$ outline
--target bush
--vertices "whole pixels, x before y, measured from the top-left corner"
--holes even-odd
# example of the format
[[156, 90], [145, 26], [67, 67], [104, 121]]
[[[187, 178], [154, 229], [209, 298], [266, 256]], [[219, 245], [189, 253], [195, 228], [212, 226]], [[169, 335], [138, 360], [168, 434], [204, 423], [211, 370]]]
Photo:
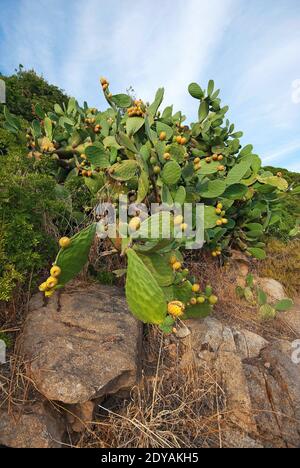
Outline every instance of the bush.
[[291, 232], [300, 221], [300, 192], [298, 189], [295, 194], [295, 189], [300, 186], [300, 174], [292, 172], [282, 168], [268, 167], [264, 169], [271, 172], [275, 175], [279, 173], [287, 180], [290, 187], [291, 191], [287, 193], [285, 197], [281, 200], [282, 208], [284, 214], [281, 218], [278, 224], [270, 228], [269, 233], [271, 237], [275, 237], [285, 242], [289, 242]]
[[61, 234], [70, 233], [78, 220], [73, 210], [72, 201], [69, 194], [62, 193], [59, 186], [51, 173], [51, 162], [36, 163], [18, 152], [10, 151], [5, 158], [5, 163], [0, 168], [0, 237], [0, 300], [9, 301], [16, 285], [31, 283], [32, 288], [36, 287], [37, 279], [41, 272], [54, 256], [56, 251], [57, 240]]

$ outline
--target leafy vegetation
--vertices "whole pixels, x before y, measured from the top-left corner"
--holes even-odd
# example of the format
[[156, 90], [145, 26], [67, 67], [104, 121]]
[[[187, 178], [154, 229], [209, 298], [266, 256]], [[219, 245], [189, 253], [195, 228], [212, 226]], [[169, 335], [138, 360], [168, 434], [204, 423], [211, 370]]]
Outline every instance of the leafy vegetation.
[[[189, 91], [199, 104], [198, 121], [189, 126], [184, 123], [185, 117], [180, 111], [174, 114], [172, 106], [160, 111], [165, 90], [159, 89], [151, 106], [126, 94], [112, 94], [107, 80], [102, 78], [101, 85], [110, 108], [103, 112], [88, 107], [86, 102], [82, 108], [73, 97], [67, 102], [62, 99], [50, 110], [37, 104], [34, 109], [35, 118], [26, 136], [29, 149], [29, 160], [40, 165], [50, 160], [56, 163], [57, 171], [55, 175], [66, 200], [70, 190], [82, 189], [76, 207], [79, 211], [93, 214], [93, 222], [74, 236], [61, 239], [59, 252], [48, 280], [39, 287], [49, 297], [59, 288], [75, 277], [86, 263], [97, 232], [100, 239], [113, 228], [117, 229], [117, 235], [110, 240], [121, 256], [126, 256], [128, 261], [126, 287], [127, 300], [132, 313], [143, 322], [159, 324], [166, 333], [171, 332], [178, 318], [203, 317], [209, 314], [218, 300], [209, 285], [202, 285], [184, 269], [184, 260], [180, 251], [187, 246], [191, 247], [197, 240], [197, 218], [196, 203], [204, 203], [205, 248], [210, 250], [212, 256], [221, 259], [229, 255], [231, 247], [238, 247], [251, 257], [262, 259], [266, 258], [264, 234], [279, 223], [282, 216], [282, 200], [288, 191], [289, 183], [283, 176], [262, 168], [260, 158], [254, 154], [252, 144], [241, 148], [240, 141], [242, 135], [226, 117], [228, 106], [222, 107], [218, 91], [211, 80], [206, 90], [194, 83], [189, 86]], [[106, 215], [87, 206], [85, 185], [94, 202], [109, 202], [116, 206], [117, 220], [111, 221]], [[166, 240], [162, 234], [163, 214], [150, 212], [151, 203], [164, 203], [173, 208], [168, 218], [172, 237]], [[122, 228], [117, 221], [120, 215], [117, 204], [120, 194], [136, 205]], [[22, 123], [6, 108], [6, 128], [22, 139]], [[192, 219], [188, 220], [176, 210], [186, 203], [194, 204]], [[149, 240], [150, 223], [157, 227], [156, 237]], [[125, 227], [126, 235], [121, 235]]]
[[271, 172], [275, 175], [280, 174], [284, 179], [288, 181], [289, 187], [289, 192], [285, 194], [281, 201], [282, 209], [284, 213], [278, 224], [270, 228], [269, 234], [284, 241], [288, 241], [290, 237], [299, 237], [300, 233], [300, 174], [288, 171], [288, 170], [281, 168], [266, 167], [265, 170]]
[[249, 274], [246, 279], [246, 287], [244, 288], [239, 285], [236, 289], [237, 296], [242, 299], [242, 298], [252, 305], [257, 305], [258, 307], [259, 315], [262, 320], [267, 320], [274, 319], [277, 313], [289, 310], [293, 307], [294, 303], [290, 298], [286, 298], [282, 300], [278, 301], [274, 303], [269, 303], [267, 295], [263, 290], [255, 285], [253, 275]]
[[[34, 288], [41, 271], [55, 253], [56, 247], [55, 236], [59, 237], [59, 232], [65, 232], [72, 220], [69, 200], [64, 198], [59, 185], [59, 173], [56, 162], [47, 157], [41, 162], [28, 159], [25, 134], [28, 123], [25, 119], [32, 119], [32, 101], [38, 106], [45, 105], [47, 109], [53, 108], [54, 102], [58, 99], [67, 100], [62, 92], [49, 85], [32, 71], [26, 72], [20, 69], [17, 74], [10, 77], [3, 77], [6, 83], [7, 91], [7, 107], [18, 114], [18, 124], [22, 130], [17, 134], [9, 132], [5, 124], [0, 126], [0, 277], [0, 301], [6, 302], [10, 300], [17, 285]], [[0, 112], [0, 123], [4, 121], [3, 108]]]

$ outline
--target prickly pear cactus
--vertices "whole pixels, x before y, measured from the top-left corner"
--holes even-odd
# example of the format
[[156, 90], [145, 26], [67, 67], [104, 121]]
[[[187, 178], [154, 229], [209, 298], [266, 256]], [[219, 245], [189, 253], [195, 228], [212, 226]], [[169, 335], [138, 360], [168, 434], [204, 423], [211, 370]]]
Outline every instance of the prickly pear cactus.
[[[165, 89], [158, 90], [152, 103], [148, 104], [127, 94], [114, 94], [107, 79], [101, 77], [100, 84], [109, 108], [101, 111], [85, 104], [82, 108], [73, 97], [67, 105], [56, 104], [52, 112], [45, 113], [39, 105], [35, 109], [36, 117], [27, 133], [28, 157], [40, 161], [45, 157], [54, 159], [61, 184], [79, 176], [98, 202], [109, 202], [116, 204], [120, 195], [127, 197], [129, 203], [143, 204], [143, 209], [137, 208], [133, 214], [128, 214], [127, 223], [132, 229], [124, 240], [118, 235], [112, 242], [115, 249], [128, 259], [126, 290], [129, 306], [133, 314], [143, 322], [159, 324], [164, 332], [172, 332], [177, 320], [192, 317], [203, 317], [211, 312], [217, 301], [210, 288], [194, 282], [183, 265], [184, 260], [180, 253], [185, 244], [187, 233], [195, 229], [195, 213], [189, 226], [184, 217], [170, 214], [170, 239], [164, 239], [161, 214], [150, 213], [151, 203], [164, 204], [204, 203], [204, 223], [205, 247], [220, 264], [230, 255], [230, 247], [239, 248], [249, 256], [258, 259], [265, 258], [264, 237], [270, 227], [279, 222], [282, 215], [281, 201], [288, 190], [288, 183], [279, 174], [275, 176], [261, 167], [261, 160], [253, 151], [253, 145], [241, 146], [240, 140], [243, 135], [226, 117], [229, 108], [221, 104], [220, 93], [211, 79], [206, 89], [193, 82], [188, 89], [198, 108], [198, 120], [189, 126], [182, 112], [174, 113], [172, 105], [161, 110]], [[50, 277], [40, 288], [49, 298], [54, 290], [64, 285], [78, 274], [88, 260], [89, 252], [97, 230], [93, 218], [93, 224], [70, 239], [61, 239], [61, 249]], [[22, 123], [5, 108], [5, 127], [15, 134], [22, 133]], [[109, 222], [100, 219], [97, 233], [104, 234], [112, 227]], [[151, 231], [154, 225], [155, 237]]]

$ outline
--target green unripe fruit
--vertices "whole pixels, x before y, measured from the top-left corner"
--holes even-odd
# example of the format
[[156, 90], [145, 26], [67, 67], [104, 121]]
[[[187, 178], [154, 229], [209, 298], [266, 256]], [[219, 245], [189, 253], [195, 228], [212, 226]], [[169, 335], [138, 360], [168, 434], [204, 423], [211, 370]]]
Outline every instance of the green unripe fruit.
[[161, 170], [162, 169], [158, 166], [156, 166], [153, 168], [154, 174], [158, 175], [159, 173], [160, 175]]
[[204, 304], [206, 300], [206, 298], [202, 296], [201, 296], [197, 298], [197, 303], [200, 304]]
[[205, 290], [205, 292], [208, 297], [211, 296], [213, 291], [212, 286], [208, 285]]
[[156, 164], [157, 160], [157, 158], [153, 157], [150, 158], [150, 162], [152, 165]]

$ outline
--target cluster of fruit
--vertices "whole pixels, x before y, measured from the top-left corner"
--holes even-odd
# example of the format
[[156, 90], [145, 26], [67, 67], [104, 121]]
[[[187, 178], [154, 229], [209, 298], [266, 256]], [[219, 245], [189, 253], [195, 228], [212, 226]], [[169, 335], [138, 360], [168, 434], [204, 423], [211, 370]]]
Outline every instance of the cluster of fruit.
[[53, 143], [47, 139], [45, 137], [42, 142], [40, 146], [42, 151], [47, 153], [48, 152], [53, 152], [55, 151], [55, 147]]
[[140, 117], [144, 116], [145, 112], [145, 108], [144, 104], [142, 100], [135, 100], [134, 102], [134, 106], [128, 108], [127, 113], [129, 117]]
[[188, 227], [188, 224], [184, 222], [184, 217], [181, 215], [177, 215], [174, 219], [174, 224], [175, 228], [178, 227], [179, 227], [182, 232], [183, 232], [187, 231]]
[[226, 213], [224, 209], [223, 211], [223, 205], [222, 203], [218, 203], [216, 207], [216, 214], [220, 216], [220, 219], [217, 220], [216, 225], [219, 226], [225, 225], [228, 224], [228, 220], [229, 219], [225, 218]]
[[194, 164], [194, 170], [197, 171], [201, 169], [201, 160], [198, 156], [197, 158], [195, 158], [193, 162]]
[[80, 174], [84, 177], [92, 177], [93, 173], [93, 172], [90, 168], [90, 164], [87, 160], [87, 158], [85, 154], [81, 154], [80, 159], [81, 157], [82, 161], [80, 164], [79, 170]]
[[[58, 285], [59, 279], [60, 274], [61, 275], [62, 271], [60, 267], [56, 265], [54, 265], [51, 269], [49, 278], [43, 283], [39, 286], [39, 290], [45, 294], [45, 297], [50, 297], [54, 294], [56, 286]], [[62, 249], [66, 249], [70, 246], [71, 242], [70, 238], [66, 237], [64, 237], [59, 240], [59, 245]]]
[[104, 92], [108, 89], [109, 85], [109, 83], [106, 78], [101, 78], [100, 81], [102, 88]]
[[217, 257], [222, 255], [222, 251], [221, 247], [217, 247], [216, 249], [212, 251], [212, 255], [213, 257]]
[[186, 137], [178, 136], [176, 136], [175, 139], [175, 141], [179, 144], [183, 146], [187, 144], [187, 140], [188, 141]]

